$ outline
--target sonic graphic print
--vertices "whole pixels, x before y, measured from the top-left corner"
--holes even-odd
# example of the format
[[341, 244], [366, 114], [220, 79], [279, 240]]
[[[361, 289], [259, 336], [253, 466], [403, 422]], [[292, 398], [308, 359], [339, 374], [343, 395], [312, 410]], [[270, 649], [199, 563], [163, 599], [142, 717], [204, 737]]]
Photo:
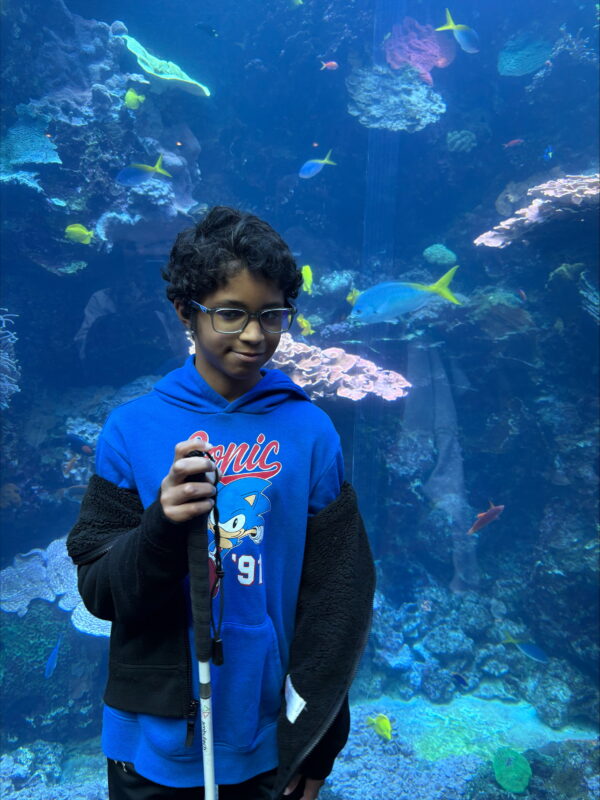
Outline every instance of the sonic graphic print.
[[[216, 501], [219, 514], [219, 545], [223, 562], [228, 558], [237, 565], [239, 584], [252, 585], [257, 581], [262, 584], [262, 563], [259, 546], [263, 539], [265, 526], [265, 516], [271, 509], [271, 503], [267, 494], [273, 476], [281, 471], [281, 462], [268, 459], [279, 451], [279, 443], [275, 441], [267, 443], [264, 434], [260, 433], [253, 445], [246, 443], [214, 446], [210, 452], [219, 470]], [[213, 511], [208, 518], [209, 550], [211, 581], [213, 585], [215, 555], [217, 546], [215, 535], [215, 519]], [[206, 431], [197, 431], [189, 438], [197, 438], [205, 442], [210, 440]], [[218, 593], [218, 584], [214, 593]]]

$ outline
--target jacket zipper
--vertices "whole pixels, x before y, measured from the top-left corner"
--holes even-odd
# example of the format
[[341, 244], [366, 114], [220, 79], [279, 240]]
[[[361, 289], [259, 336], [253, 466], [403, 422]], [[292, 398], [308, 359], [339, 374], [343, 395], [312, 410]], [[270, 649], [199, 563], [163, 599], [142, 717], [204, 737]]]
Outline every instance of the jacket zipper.
[[74, 562], [76, 566], [82, 566], [91, 563], [104, 555], [112, 549], [114, 541], [107, 545], [103, 545], [96, 549], [91, 551], [85, 555], [83, 560], [78, 560]]
[[371, 622], [369, 622], [363, 641], [359, 650], [360, 654], [356, 660], [349, 679], [346, 683], [346, 687], [344, 691], [341, 695], [340, 701], [335, 704], [333, 711], [329, 714], [321, 728], [304, 748], [288, 770], [285, 782], [283, 785], [285, 789], [302, 763], [313, 749], [317, 746], [333, 722], [339, 712], [344, 699], [354, 680], [370, 634]]
[[193, 742], [198, 708], [200, 702], [193, 697], [192, 684], [192, 660], [190, 644], [188, 638], [189, 632], [187, 626], [184, 633], [186, 656], [186, 675], [188, 703], [188, 709], [185, 715], [187, 726], [185, 743], [185, 747], [191, 747]]

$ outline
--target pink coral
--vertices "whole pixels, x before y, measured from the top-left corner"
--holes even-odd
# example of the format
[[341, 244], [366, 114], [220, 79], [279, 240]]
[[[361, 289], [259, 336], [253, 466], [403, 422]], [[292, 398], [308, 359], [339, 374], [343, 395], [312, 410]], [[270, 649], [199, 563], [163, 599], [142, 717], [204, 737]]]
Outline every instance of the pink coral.
[[600, 189], [599, 174], [594, 175], [570, 175], [544, 182], [529, 189], [526, 195], [532, 199], [529, 205], [517, 210], [513, 216], [502, 221], [491, 230], [480, 235], [474, 241], [475, 245], [503, 248], [520, 238], [532, 227], [553, 219], [561, 218], [574, 213], [594, 212], [600, 200]]
[[411, 384], [401, 375], [395, 371], [381, 369], [372, 362], [335, 347], [324, 349], [295, 341], [290, 334], [284, 334], [271, 363], [286, 373], [313, 398], [336, 395], [353, 400], [360, 400], [368, 394], [374, 394], [390, 401], [406, 395]]
[[400, 25], [394, 25], [391, 32], [384, 42], [384, 49], [387, 62], [394, 70], [407, 66], [414, 68], [425, 82], [432, 86], [433, 82], [431, 71], [434, 67], [442, 68], [448, 66], [455, 58], [455, 45], [453, 39], [435, 31], [433, 27], [428, 25], [421, 25], [414, 19], [406, 16]]

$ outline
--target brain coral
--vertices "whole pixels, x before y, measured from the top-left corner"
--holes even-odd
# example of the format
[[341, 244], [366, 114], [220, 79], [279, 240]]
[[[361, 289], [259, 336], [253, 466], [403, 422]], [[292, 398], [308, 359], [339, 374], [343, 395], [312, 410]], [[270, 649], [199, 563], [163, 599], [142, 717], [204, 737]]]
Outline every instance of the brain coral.
[[436, 243], [426, 248], [422, 254], [429, 263], [438, 265], [451, 267], [457, 263], [457, 257], [455, 253], [440, 243]]
[[452, 130], [447, 133], [446, 140], [447, 149], [451, 152], [470, 152], [477, 144], [477, 140], [475, 134], [469, 130]]
[[411, 132], [419, 131], [431, 123], [435, 123], [446, 110], [446, 106], [440, 95], [424, 84], [416, 71], [408, 68], [393, 72], [387, 67], [376, 65], [369, 68], [360, 68], [353, 70], [346, 83], [353, 102], [348, 105], [348, 113], [357, 117], [360, 123], [369, 128], [378, 128]]
[[46, 133], [46, 122], [42, 119], [31, 117], [25, 112], [20, 115], [19, 121], [8, 130], [1, 144], [1, 159], [3, 163], [7, 162], [12, 166], [28, 164], [62, 164], [56, 146]]
[[498, 56], [498, 71], [500, 75], [518, 77], [538, 71], [550, 57], [552, 52], [552, 44], [528, 32], [521, 32], [508, 39]]

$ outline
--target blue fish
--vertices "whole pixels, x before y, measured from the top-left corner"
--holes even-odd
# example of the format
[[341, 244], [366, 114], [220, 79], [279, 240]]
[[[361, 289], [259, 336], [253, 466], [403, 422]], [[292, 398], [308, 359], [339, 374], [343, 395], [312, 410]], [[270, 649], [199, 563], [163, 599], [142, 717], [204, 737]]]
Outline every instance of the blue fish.
[[391, 282], [381, 283], [371, 287], [359, 295], [348, 319], [352, 322], [360, 324], [370, 324], [384, 322], [397, 322], [404, 314], [417, 310], [427, 304], [431, 300], [432, 295], [436, 294], [455, 304], [461, 304], [451, 291], [449, 285], [458, 267], [456, 264], [435, 283], [428, 285], [418, 283], [398, 282]]
[[154, 166], [134, 163], [120, 170], [115, 179], [118, 184], [131, 187], [138, 185], [153, 177], [157, 174], [172, 177], [172, 175], [162, 168], [163, 155], [161, 154], [156, 162]]
[[455, 24], [448, 9], [446, 7], [446, 24], [435, 29], [437, 31], [443, 31], [448, 30], [452, 31], [455, 39], [463, 51], [469, 54], [474, 54], [479, 52], [479, 36], [473, 29], [463, 24]]
[[45, 666], [44, 675], [46, 679], [49, 679], [52, 675], [56, 667], [60, 645], [62, 640], [62, 633], [58, 638], [57, 642], [50, 654]]
[[551, 145], [548, 145], [545, 149], [543, 153], [542, 157], [544, 161], [549, 161], [553, 158], [554, 154], [553, 149]]
[[529, 641], [522, 641], [516, 640], [511, 634], [506, 634], [502, 643], [507, 643], [514, 644], [520, 652], [529, 658], [540, 663], [548, 663], [549, 659], [548, 655], [537, 645], [533, 642]]
[[324, 159], [310, 159], [303, 164], [299, 171], [299, 177], [307, 179], [315, 176], [320, 172], [325, 164], [330, 165], [336, 165], [330, 158], [332, 151], [330, 148]]
[[515, 642], [515, 646], [525, 655], [529, 658], [540, 663], [548, 663], [549, 657], [539, 646], [532, 642]]

